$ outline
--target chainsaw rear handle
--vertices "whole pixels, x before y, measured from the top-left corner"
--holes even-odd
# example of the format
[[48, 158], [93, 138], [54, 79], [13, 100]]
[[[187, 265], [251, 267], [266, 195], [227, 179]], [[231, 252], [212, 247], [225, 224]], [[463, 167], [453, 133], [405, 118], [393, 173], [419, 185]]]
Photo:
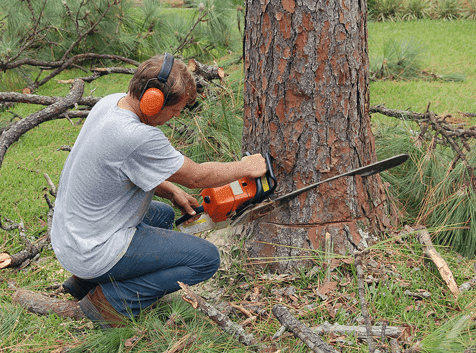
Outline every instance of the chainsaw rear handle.
[[267, 167], [267, 171], [264, 176], [268, 182], [269, 188], [266, 192], [264, 190], [261, 178], [256, 178], [257, 191], [255, 197], [249, 201], [249, 204], [256, 204], [261, 202], [274, 192], [277, 186], [277, 182], [274, 173], [269, 153], [266, 153], [264, 157], [265, 157]]
[[193, 210], [197, 213], [195, 215], [191, 215], [187, 213], [183, 215], [179, 218], [176, 220], [175, 225], [177, 227], [181, 224], [198, 215], [204, 212], [204, 206], [202, 205], [198, 207]]

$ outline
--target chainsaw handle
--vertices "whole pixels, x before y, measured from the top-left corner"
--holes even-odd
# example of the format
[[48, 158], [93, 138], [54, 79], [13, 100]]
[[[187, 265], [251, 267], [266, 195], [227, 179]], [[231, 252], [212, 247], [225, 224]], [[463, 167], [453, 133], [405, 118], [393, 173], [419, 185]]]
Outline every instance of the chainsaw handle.
[[181, 224], [185, 222], [199, 214], [204, 212], [204, 208], [203, 205], [194, 209], [194, 210], [196, 213], [195, 215], [191, 215], [187, 213], [183, 215], [175, 221], [175, 226], [177, 227]]

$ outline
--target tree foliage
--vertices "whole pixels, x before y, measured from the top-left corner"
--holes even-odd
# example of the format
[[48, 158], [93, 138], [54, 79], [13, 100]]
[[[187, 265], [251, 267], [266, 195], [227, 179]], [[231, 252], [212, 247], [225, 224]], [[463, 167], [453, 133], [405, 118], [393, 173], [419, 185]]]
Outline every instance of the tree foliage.
[[237, 7], [230, 1], [209, 1], [181, 11], [181, 16], [174, 16], [176, 10], [167, 7], [159, 0], [146, 0], [139, 2], [131, 0], [70, 0], [61, 2], [52, 0], [26, 1], [8, 1], [0, 12], [0, 70], [7, 71], [12, 70], [25, 81], [27, 86], [33, 91], [45, 82], [43, 77], [46, 71], [49, 79], [65, 69], [80, 66], [85, 62], [94, 63], [107, 60], [119, 61], [134, 65], [154, 55], [168, 51], [180, 57], [212, 58], [229, 50], [239, 51], [242, 42], [234, 38], [232, 28], [236, 22], [234, 15]]

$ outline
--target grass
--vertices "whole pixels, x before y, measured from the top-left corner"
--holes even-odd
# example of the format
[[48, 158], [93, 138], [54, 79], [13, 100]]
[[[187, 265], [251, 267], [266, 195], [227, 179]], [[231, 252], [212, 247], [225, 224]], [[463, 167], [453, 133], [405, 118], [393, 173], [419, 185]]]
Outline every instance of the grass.
[[[188, 334], [197, 336], [194, 345], [187, 348], [183, 352], [249, 352], [253, 351], [222, 332], [209, 319], [174, 295], [145, 312], [127, 329], [104, 333], [87, 320], [71, 321], [53, 315], [43, 316], [34, 315], [11, 303], [15, 287], [41, 291], [52, 284], [64, 281], [69, 275], [57, 262], [51, 250], [45, 250], [39, 259], [20, 271], [5, 270], [0, 273], [0, 352], [59, 352], [67, 346], [75, 352], [139, 352], [166, 351]], [[249, 260], [240, 257], [239, 244], [230, 241], [223, 249], [224, 261], [221, 269], [208, 284], [206, 299], [213, 303], [213, 293], [219, 290], [220, 302], [231, 302], [243, 306], [251, 304], [265, 310], [269, 314], [260, 316], [246, 329], [265, 343], [287, 352], [308, 352], [307, 348], [289, 333], [271, 343], [270, 338], [281, 326], [269, 311], [278, 301], [297, 311], [299, 320], [312, 327], [324, 322], [354, 325], [362, 322], [354, 267], [349, 258], [334, 259], [334, 269], [330, 272], [326, 260], [318, 253], [314, 254], [314, 272], [302, 271], [289, 276], [273, 277], [254, 268]], [[422, 339], [421, 345], [428, 352], [439, 351], [433, 347], [444, 347], [446, 351], [463, 352], [462, 347], [475, 342], [474, 330], [467, 323], [452, 341], [452, 347], [445, 346], [448, 334], [461, 317], [474, 309], [473, 291], [465, 292], [456, 302], [433, 265], [424, 260], [421, 247], [413, 235], [402, 239], [396, 237], [385, 239], [374, 246], [364, 259], [367, 299], [371, 316], [375, 324], [386, 322], [391, 326], [410, 325], [413, 329], [412, 342]], [[414, 38], [426, 46], [425, 70], [441, 74], [460, 72], [467, 78], [462, 82], [420, 81], [373, 81], [370, 88], [371, 105], [383, 103], [390, 108], [424, 111], [430, 101], [432, 110], [457, 114], [461, 111], [476, 112], [476, 69], [472, 60], [476, 55], [472, 37], [475, 32], [476, 23], [469, 21], [423, 21], [418, 22], [384, 23], [369, 23], [369, 44], [371, 56], [380, 57], [387, 39]], [[0, 214], [17, 222], [21, 220], [26, 224], [28, 237], [36, 239], [44, 234], [47, 208], [43, 195], [47, 185], [42, 173], [48, 173], [57, 184], [67, 152], [56, 151], [63, 144], [73, 145], [80, 128], [64, 120], [45, 123], [27, 133], [8, 150], [0, 175]], [[193, 155], [197, 146], [206, 151], [206, 157], [233, 159], [237, 146], [229, 139], [240, 130], [242, 74], [237, 66], [227, 66], [230, 76], [225, 84], [229, 89], [224, 95], [209, 91], [204, 110], [198, 114], [210, 125], [202, 134], [193, 134], [190, 140], [172, 140], [180, 148]], [[461, 257], [449, 248], [437, 247], [447, 261], [459, 285], [473, 277], [475, 260]], [[98, 96], [127, 89], [128, 76], [105, 76], [86, 87], [86, 93]], [[328, 335], [324, 338], [343, 352], [368, 352], [366, 343], [353, 337]], [[0, 249], [14, 253], [24, 248], [15, 232], [0, 231]], [[67, 86], [51, 82], [40, 89], [40, 94], [64, 96], [68, 90]], [[398, 123], [383, 116], [374, 116], [372, 122], [376, 133]], [[13, 110], [24, 117], [40, 108], [18, 104]], [[430, 292], [432, 297], [417, 300], [405, 294], [405, 290]], [[324, 301], [317, 292], [328, 281], [335, 282], [335, 290], [327, 293]], [[207, 139], [214, 137], [222, 148], [216, 151], [208, 147]], [[231, 319], [238, 323], [247, 318], [235, 310], [230, 313]], [[12, 118], [10, 113], [1, 111], [0, 124]], [[187, 116], [181, 121], [191, 127], [196, 121]], [[61, 79], [67, 79], [83, 72], [63, 73]], [[126, 347], [126, 341], [137, 336], [134, 347]], [[171, 326], [165, 324], [170, 316], [178, 317]], [[166, 126], [163, 130], [172, 137], [173, 130]], [[212, 134], [217, 128], [221, 129], [219, 137]], [[59, 294], [61, 298], [72, 299], [66, 295]], [[228, 63], [233, 58], [223, 58]]]
[[370, 86], [370, 105], [383, 104], [392, 109], [411, 109], [418, 112], [424, 112], [429, 104], [431, 109], [439, 114], [448, 113], [456, 116], [461, 112], [476, 112], [476, 67], [473, 62], [476, 55], [476, 48], [473, 44], [473, 37], [476, 32], [476, 21], [445, 21], [419, 20], [421, 21], [401, 22], [369, 23], [369, 55], [372, 61], [382, 57], [385, 43], [390, 40], [412, 40], [419, 43], [424, 48], [423, 69], [428, 72], [440, 74], [462, 73], [466, 79], [462, 82], [430, 81], [424, 80], [380, 81], [372, 82]]

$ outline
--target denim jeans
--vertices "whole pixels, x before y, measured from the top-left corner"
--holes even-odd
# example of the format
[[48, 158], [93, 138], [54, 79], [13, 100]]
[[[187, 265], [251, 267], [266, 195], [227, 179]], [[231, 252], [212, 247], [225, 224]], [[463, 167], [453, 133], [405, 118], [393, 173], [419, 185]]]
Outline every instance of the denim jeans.
[[220, 263], [219, 252], [213, 244], [203, 239], [187, 234], [171, 230], [174, 222], [174, 211], [169, 205], [153, 200], [142, 223], [138, 224], [137, 229], [125, 254], [114, 267], [102, 276], [87, 280], [100, 283], [103, 292], [110, 303], [119, 313], [130, 317], [138, 315], [141, 310], [153, 304], [164, 295], [180, 290], [177, 280], [189, 285], [197, 284], [210, 278], [218, 269]]

